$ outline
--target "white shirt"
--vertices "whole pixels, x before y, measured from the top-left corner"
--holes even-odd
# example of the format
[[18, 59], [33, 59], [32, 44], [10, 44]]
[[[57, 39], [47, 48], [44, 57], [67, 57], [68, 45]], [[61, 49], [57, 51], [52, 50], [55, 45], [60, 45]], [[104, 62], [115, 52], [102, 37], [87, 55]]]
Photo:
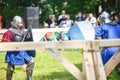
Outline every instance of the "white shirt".
[[70, 28], [72, 26], [73, 20], [66, 20], [66, 24], [67, 28]]
[[96, 26], [97, 21], [95, 17], [90, 18], [92, 19], [87, 18], [85, 21], [89, 21], [93, 26]]

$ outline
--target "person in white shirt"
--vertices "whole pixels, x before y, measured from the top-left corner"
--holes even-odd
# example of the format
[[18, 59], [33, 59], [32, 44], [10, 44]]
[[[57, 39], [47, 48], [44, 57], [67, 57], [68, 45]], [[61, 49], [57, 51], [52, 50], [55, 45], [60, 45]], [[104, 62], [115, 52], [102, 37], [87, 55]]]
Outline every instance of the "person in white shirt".
[[85, 21], [90, 21], [93, 26], [94, 27], [95, 27], [97, 23], [96, 16], [95, 18], [91, 12], [90, 14], [89, 12], [88, 17]]
[[64, 17], [68, 16], [66, 15], [66, 11], [64, 10], [62, 10], [61, 14], [58, 18], [58, 20], [62, 19], [62, 16], [66, 16]]
[[73, 20], [70, 19], [70, 15], [67, 15], [66, 20], [66, 27], [69, 28], [73, 25]]

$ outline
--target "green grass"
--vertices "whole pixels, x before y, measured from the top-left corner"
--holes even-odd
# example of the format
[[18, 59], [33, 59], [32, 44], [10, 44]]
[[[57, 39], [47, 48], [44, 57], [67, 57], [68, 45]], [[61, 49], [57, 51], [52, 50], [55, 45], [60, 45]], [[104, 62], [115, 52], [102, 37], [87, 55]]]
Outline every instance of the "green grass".
[[[47, 51], [41, 50], [43, 51], [37, 51], [37, 54], [35, 60], [34, 58], [35, 62], [35, 66], [33, 74], [33, 80], [76, 80], [61, 64], [54, 59], [54, 57], [52, 57]], [[69, 59], [71, 63], [75, 64], [81, 71], [82, 67], [82, 57], [81, 50], [75, 51], [77, 50], [70, 49], [68, 50], [61, 50], [61, 52], [65, 57]], [[20, 66], [16, 66], [15, 69], [15, 73], [14, 71], [13, 79], [11, 80], [26, 80], [26, 75], [25, 71], [22, 70]], [[6, 80], [5, 77], [6, 73], [5, 68], [6, 70], [6, 63], [4, 63], [4, 60], [5, 54], [0, 54], [0, 80]], [[116, 70], [112, 70], [114, 71], [109, 75], [110, 77], [110, 79], [108, 80], [120, 80], [120, 76], [117, 74]]]

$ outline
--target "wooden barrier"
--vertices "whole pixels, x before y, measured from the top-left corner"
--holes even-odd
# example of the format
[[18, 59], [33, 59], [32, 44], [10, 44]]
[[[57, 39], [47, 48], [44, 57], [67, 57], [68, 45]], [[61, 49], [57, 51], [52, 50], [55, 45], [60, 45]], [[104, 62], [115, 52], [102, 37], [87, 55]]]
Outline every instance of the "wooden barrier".
[[[47, 29], [42, 28], [40, 29], [32, 29], [32, 33], [36, 35], [37, 33], [41, 34], [38, 36], [34, 36], [40, 39], [48, 32], [54, 32], [67, 31], [70, 29], [68, 28], [48, 28], [50, 29], [46, 28]], [[3, 34], [4, 33], [8, 30], [6, 29], [0, 29], [0, 41]], [[26, 29], [25, 30], [26, 32]], [[35, 41], [36, 41], [36, 40], [35, 39]]]
[[[119, 62], [120, 61], [119, 56], [120, 58], [120, 51], [119, 51], [114, 55], [113, 56], [105, 65], [105, 67], [102, 63], [102, 61], [100, 53], [100, 48], [103, 47], [109, 47], [120, 46], [120, 39], [112, 39], [108, 40], [102, 40], [84, 41], [79, 40], [75, 41], [70, 41], [54, 42], [12, 42], [0, 43], [0, 51], [5, 51], [22, 50], [29, 50], [44, 49], [48, 50], [53, 57], [62, 65], [78, 80], [107, 80], [107, 77]], [[73, 64], [66, 58], [61, 54], [60, 53], [57, 49], [64, 49], [67, 48], [82, 48], [83, 50], [83, 71], [81, 71]], [[58, 29], [56, 29], [59, 31], [62, 31]], [[40, 30], [44, 32], [43, 30], [40, 29]], [[109, 66], [109, 65], [113, 65], [114, 66]], [[39, 31], [39, 29], [37, 30]], [[56, 31], [55, 29], [54, 31]], [[48, 30], [49, 32], [49, 29]], [[46, 33], [46, 30], [45, 31]]]

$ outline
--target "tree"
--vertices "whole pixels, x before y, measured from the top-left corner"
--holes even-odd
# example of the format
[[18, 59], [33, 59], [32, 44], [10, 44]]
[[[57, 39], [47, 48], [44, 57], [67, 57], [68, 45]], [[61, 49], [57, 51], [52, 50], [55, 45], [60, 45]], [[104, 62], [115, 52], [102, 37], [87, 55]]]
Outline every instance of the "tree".
[[26, 7], [35, 6], [39, 6], [42, 13], [40, 16], [40, 20], [42, 24], [43, 22], [46, 18], [48, 18], [49, 13], [50, 14], [55, 14], [57, 18], [59, 14], [60, 15], [62, 9], [66, 10], [68, 14], [72, 17], [73, 20], [78, 11], [81, 11], [83, 13], [88, 13], [92, 12], [93, 13], [97, 16], [99, 15], [99, 9], [98, 9], [100, 5], [102, 7], [102, 11], [106, 10], [107, 11], [112, 13], [116, 13], [119, 12], [120, 8], [120, 6], [117, 6], [120, 4], [120, 0], [45, 0], [45, 1], [41, 3], [41, 0], [0, 0], [0, 8], [1, 12], [5, 15], [7, 20], [9, 21], [14, 17], [12, 16], [19, 15], [23, 17], [24, 15], [24, 8]]

